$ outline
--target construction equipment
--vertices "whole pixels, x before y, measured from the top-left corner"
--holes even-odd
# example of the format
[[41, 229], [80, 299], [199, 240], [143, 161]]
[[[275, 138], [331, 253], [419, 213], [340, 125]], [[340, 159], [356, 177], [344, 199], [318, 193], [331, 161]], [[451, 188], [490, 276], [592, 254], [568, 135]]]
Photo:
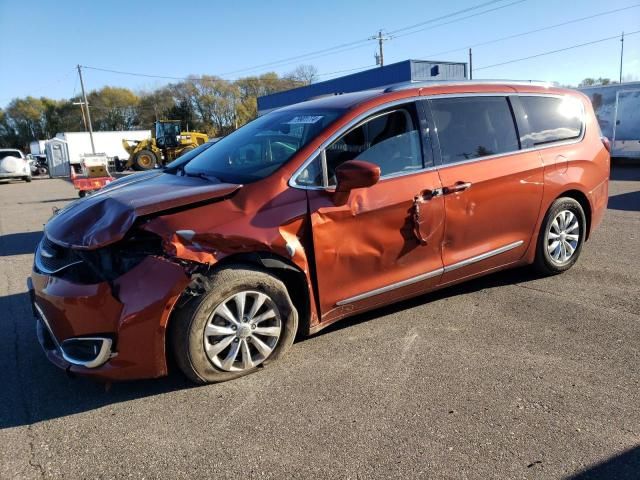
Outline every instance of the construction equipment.
[[208, 141], [208, 136], [203, 133], [181, 131], [181, 121], [165, 120], [155, 122], [152, 138], [143, 140], [122, 140], [123, 147], [129, 154], [129, 158], [124, 167], [131, 167], [136, 170], [148, 170], [153, 168], [157, 165], [163, 165], [177, 158], [183, 154]]

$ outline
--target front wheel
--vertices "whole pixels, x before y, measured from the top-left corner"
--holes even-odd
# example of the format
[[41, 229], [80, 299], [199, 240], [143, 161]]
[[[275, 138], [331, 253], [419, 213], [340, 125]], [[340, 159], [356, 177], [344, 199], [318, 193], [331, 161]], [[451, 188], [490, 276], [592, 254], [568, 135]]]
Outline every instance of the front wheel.
[[558, 199], [552, 204], [545, 217], [539, 234], [535, 262], [536, 269], [542, 274], [551, 275], [564, 272], [573, 266], [579, 258], [586, 235], [586, 219], [584, 211], [579, 202], [570, 197], [563, 197]]
[[150, 150], [140, 150], [136, 155], [133, 161], [133, 167], [135, 170], [144, 171], [149, 170], [154, 168], [156, 164], [156, 157], [154, 153]]
[[30, 176], [27, 176], [23, 177], [23, 180], [28, 183], [30, 183], [32, 181], [32, 177]]
[[263, 271], [249, 266], [230, 266], [216, 272], [202, 282], [203, 294], [191, 300], [174, 315], [171, 326], [171, 340], [177, 364], [189, 379], [200, 384], [230, 380], [255, 371], [259, 367], [280, 358], [292, 344], [297, 330], [298, 316], [284, 284], [279, 280]]

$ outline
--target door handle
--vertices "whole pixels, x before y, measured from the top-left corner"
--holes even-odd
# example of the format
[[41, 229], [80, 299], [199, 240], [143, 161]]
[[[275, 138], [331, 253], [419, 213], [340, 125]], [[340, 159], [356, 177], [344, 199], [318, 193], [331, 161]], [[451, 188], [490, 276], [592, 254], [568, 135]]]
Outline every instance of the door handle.
[[453, 186], [445, 187], [443, 189], [443, 193], [445, 194], [456, 193], [464, 191], [468, 189], [472, 186], [472, 183], [459, 181], [460, 182], [456, 182]]
[[420, 200], [421, 201], [427, 201], [433, 198], [443, 195], [443, 189], [441, 188], [435, 188], [433, 189], [427, 189], [423, 190], [420, 194], [415, 197], [416, 201]]

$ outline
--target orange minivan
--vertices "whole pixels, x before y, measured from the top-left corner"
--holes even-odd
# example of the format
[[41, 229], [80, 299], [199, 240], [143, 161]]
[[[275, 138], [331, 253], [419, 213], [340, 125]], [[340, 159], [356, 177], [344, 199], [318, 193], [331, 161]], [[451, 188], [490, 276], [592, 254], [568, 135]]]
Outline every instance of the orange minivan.
[[518, 82], [460, 82], [440, 84], [412, 84], [326, 97], [275, 110], [255, 120], [211, 146], [197, 150], [161, 169], [130, 175], [57, 212], [46, 225], [29, 282], [39, 338], [49, 360], [70, 372], [110, 380], [157, 377], [167, 374], [167, 357], [172, 354], [187, 377], [198, 383], [225, 381], [251, 372], [282, 356], [298, 335], [312, 334], [342, 318], [508, 267], [531, 264], [546, 275], [568, 270], [578, 259], [584, 244], [602, 219], [607, 204], [610, 157], [588, 98], [576, 91]]

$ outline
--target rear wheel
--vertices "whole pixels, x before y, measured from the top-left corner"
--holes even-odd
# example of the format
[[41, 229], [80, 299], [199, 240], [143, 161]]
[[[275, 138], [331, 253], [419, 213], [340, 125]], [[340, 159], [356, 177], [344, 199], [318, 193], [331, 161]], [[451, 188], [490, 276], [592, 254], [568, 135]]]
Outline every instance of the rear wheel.
[[28, 183], [32, 181], [32, 177], [30, 176], [26, 176], [22, 178], [24, 179], [23, 180]]
[[186, 376], [195, 383], [209, 383], [230, 380], [255, 371], [259, 367], [280, 358], [292, 344], [297, 330], [298, 316], [284, 284], [279, 280], [261, 270], [248, 266], [231, 266], [216, 272], [203, 282], [203, 294], [193, 299], [184, 307], [176, 312], [171, 324], [171, 339], [177, 364]]
[[154, 168], [156, 164], [156, 157], [154, 153], [150, 150], [145, 149], [138, 152], [135, 157], [133, 163], [133, 168], [136, 170], [149, 170]]
[[564, 272], [573, 266], [580, 256], [586, 233], [586, 219], [582, 205], [572, 198], [564, 197], [558, 199], [552, 204], [545, 217], [538, 239], [535, 263], [536, 269], [541, 273], [548, 275]]

